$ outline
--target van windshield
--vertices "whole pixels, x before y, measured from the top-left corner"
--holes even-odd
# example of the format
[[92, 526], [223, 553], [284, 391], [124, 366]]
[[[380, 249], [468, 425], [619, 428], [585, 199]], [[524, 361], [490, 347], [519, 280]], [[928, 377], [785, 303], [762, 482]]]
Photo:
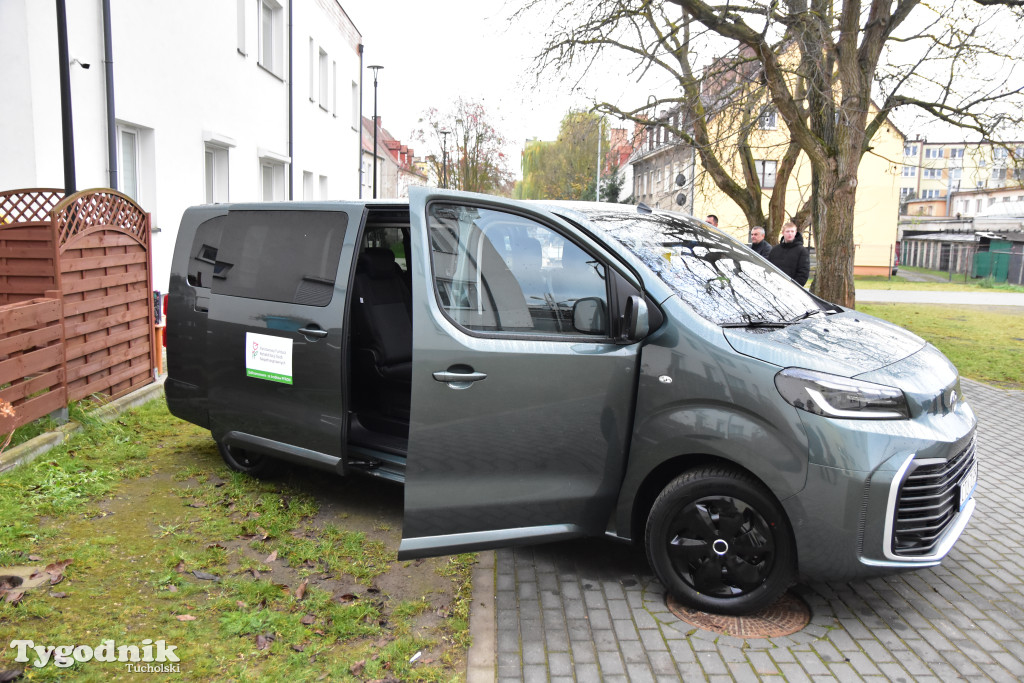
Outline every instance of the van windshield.
[[594, 210], [586, 212], [587, 217], [638, 257], [702, 317], [721, 325], [739, 325], [765, 323], [788, 323], [822, 310], [820, 305], [802, 288], [744, 245], [721, 232], [682, 215], [662, 212], [638, 213]]

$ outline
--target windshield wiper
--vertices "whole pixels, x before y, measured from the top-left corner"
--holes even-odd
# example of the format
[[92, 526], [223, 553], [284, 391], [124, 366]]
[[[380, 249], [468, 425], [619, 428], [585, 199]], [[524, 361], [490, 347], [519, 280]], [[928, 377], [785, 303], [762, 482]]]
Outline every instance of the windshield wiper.
[[816, 314], [825, 312], [821, 309], [813, 309], [805, 312], [789, 320], [788, 323], [792, 324], [808, 318]]
[[721, 323], [719, 327], [726, 328], [780, 328], [788, 326], [791, 322], [756, 320], [751, 321], [741, 322], [729, 322]]

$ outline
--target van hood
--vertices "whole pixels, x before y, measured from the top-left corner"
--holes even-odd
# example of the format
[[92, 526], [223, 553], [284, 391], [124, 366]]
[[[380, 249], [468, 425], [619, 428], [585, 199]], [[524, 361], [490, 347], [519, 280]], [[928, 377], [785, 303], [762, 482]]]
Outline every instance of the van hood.
[[883, 320], [855, 311], [845, 311], [829, 315], [818, 315], [782, 328], [722, 328], [726, 340], [739, 353], [783, 367], [797, 367], [851, 377], [890, 365], [915, 353], [925, 346], [926, 342], [914, 334]]

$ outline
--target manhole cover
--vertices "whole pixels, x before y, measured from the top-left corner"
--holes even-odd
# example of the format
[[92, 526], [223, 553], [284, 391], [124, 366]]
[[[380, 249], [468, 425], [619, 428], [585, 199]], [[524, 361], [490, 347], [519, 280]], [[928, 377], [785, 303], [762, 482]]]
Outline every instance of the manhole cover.
[[789, 635], [803, 629], [810, 622], [810, 610], [800, 598], [787, 592], [772, 605], [758, 612], [743, 616], [732, 616], [712, 614], [688, 608], [682, 605], [669, 594], [667, 598], [667, 605], [673, 614], [689, 624], [708, 631], [741, 638], [768, 638]]

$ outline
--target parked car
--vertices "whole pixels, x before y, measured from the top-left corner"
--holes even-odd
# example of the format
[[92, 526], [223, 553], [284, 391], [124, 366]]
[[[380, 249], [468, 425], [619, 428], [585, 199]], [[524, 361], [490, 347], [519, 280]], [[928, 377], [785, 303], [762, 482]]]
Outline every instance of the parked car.
[[740, 615], [769, 605], [800, 576], [836, 581], [937, 565], [957, 541], [975, 508], [975, 416], [962, 398], [957, 371], [935, 347], [887, 322], [819, 300], [734, 239], [689, 216], [624, 205], [523, 202], [429, 188], [410, 188], [410, 200], [196, 206], [184, 214], [173, 259], [169, 310], [167, 402], [174, 415], [210, 429], [228, 466], [258, 475], [284, 463], [308, 465], [343, 475], [360, 473], [405, 483], [405, 504], [400, 559], [587, 536], [609, 536], [642, 544], [659, 581], [682, 603], [706, 611]]

